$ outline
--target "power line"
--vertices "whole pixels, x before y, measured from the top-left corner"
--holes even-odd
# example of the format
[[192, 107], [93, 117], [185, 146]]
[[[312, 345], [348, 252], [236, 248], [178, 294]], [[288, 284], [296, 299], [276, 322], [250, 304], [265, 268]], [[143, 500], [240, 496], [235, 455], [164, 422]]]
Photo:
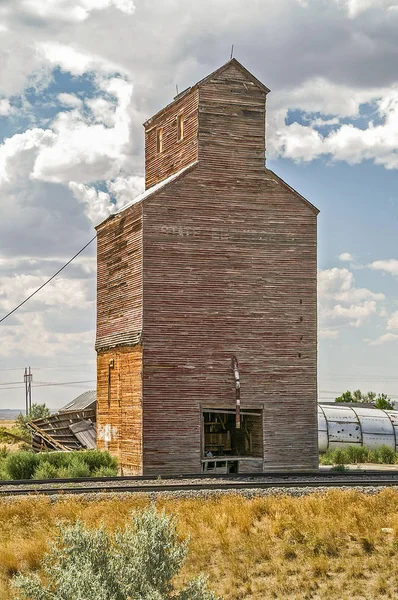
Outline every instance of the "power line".
[[62, 271], [78, 256], [96, 239], [96, 236], [93, 238], [66, 263], [54, 274], [44, 283], [31, 294], [17, 306], [2, 318], [0, 319], [0, 323], [1, 323], [12, 314], [15, 312], [23, 305], [35, 295], [49, 283]]
[[[77, 381], [57, 382], [43, 382], [35, 384], [33, 382], [32, 387], [35, 388], [43, 387], [66, 386], [71, 386], [90, 383], [95, 383], [97, 380], [85, 380], [81, 381]], [[24, 387], [21, 386], [22, 382], [8, 382], [0, 385], [0, 391], [10, 389], [21, 389]], [[18, 385], [22, 387], [1, 387], [3, 385], [7, 386], [12, 385]]]

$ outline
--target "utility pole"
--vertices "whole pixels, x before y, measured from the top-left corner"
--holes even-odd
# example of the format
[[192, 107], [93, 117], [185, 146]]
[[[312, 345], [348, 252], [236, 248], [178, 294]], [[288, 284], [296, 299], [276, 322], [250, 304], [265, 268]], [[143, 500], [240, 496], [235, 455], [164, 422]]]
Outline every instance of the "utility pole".
[[27, 368], [25, 368], [24, 376], [25, 388], [25, 406], [26, 416], [30, 415], [32, 404], [32, 385], [33, 375], [31, 372], [31, 367]]

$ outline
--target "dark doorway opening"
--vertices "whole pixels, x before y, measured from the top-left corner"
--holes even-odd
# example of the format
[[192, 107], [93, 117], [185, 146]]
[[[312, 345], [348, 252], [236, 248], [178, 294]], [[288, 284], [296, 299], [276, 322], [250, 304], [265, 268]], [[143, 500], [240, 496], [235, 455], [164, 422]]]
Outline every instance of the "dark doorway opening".
[[236, 414], [234, 409], [211, 409], [203, 409], [203, 458], [209, 459], [223, 457], [256, 457], [261, 458], [263, 455], [263, 427], [262, 410], [241, 409], [241, 426], [238, 430], [236, 427]]

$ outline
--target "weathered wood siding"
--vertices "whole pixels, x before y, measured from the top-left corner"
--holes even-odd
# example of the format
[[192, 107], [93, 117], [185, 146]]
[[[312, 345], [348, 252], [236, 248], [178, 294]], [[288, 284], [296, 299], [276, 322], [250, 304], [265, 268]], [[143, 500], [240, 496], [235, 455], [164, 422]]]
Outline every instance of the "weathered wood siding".
[[209, 179], [213, 175], [219, 175], [221, 170], [233, 171], [236, 177], [246, 177], [256, 173], [263, 174], [265, 157], [265, 135], [266, 93], [252, 82], [236, 66], [233, 65], [199, 87], [199, 161], [209, 167]]
[[[99, 448], [108, 450], [118, 458], [122, 471], [126, 474], [142, 474], [142, 391], [141, 387], [142, 363], [142, 348], [140, 344], [142, 325], [142, 205], [138, 204], [131, 207], [126, 211], [109, 219], [97, 228], [98, 237], [97, 250], [98, 277], [97, 286], [97, 331], [96, 348], [98, 353], [97, 360], [97, 443]], [[109, 371], [109, 362], [114, 359], [114, 365]], [[108, 389], [108, 377], [110, 373], [110, 386]]]
[[[198, 147], [198, 89], [195, 88], [174, 102], [152, 118], [145, 126], [145, 139], [146, 189], [158, 183], [192, 163], [197, 159]], [[177, 136], [177, 116], [182, 114], [184, 121], [184, 135], [182, 140], [178, 141]], [[157, 129], [163, 127], [163, 149], [161, 153], [157, 153]]]
[[138, 341], [142, 326], [142, 206], [138, 203], [122, 213], [111, 217], [97, 228], [97, 326], [96, 349], [102, 349], [119, 345], [133, 345]]
[[[97, 357], [97, 448], [107, 450], [117, 457], [123, 474], [142, 475], [142, 348], [140, 344], [133, 347], [120, 347], [104, 351], [99, 351]], [[109, 369], [109, 364], [113, 359], [113, 367]]]
[[[316, 283], [316, 210], [264, 167], [265, 133], [265, 92], [233, 64], [203, 82], [156, 116], [146, 125], [147, 188], [199, 158], [199, 163], [180, 178], [98, 227], [98, 308], [97, 331], [98, 370], [98, 422], [100, 426], [110, 425], [118, 431], [109, 447], [132, 472], [150, 474], [193, 473], [201, 470], [201, 407], [235, 407], [235, 388], [230, 356], [236, 355], [240, 364], [242, 408], [263, 409], [263, 463], [266, 470], [314, 470], [318, 467], [316, 393], [317, 360]], [[177, 139], [177, 114], [188, 102], [189, 124], [184, 125], [186, 148]], [[164, 126], [163, 157], [155, 156], [151, 129]], [[111, 399], [108, 406], [108, 367], [110, 358], [116, 359], [111, 375]], [[143, 329], [143, 349], [136, 345]]]
[[[316, 328], [316, 212], [285, 185], [277, 181], [261, 164], [264, 142], [263, 117], [260, 107], [261, 94], [239, 84], [239, 94], [235, 94], [236, 71], [231, 70], [231, 82], [225, 70], [219, 83], [210, 82], [200, 89], [200, 98], [206, 99], [205, 107], [200, 104], [199, 165], [182, 178], [144, 201], [144, 280], [143, 429], [145, 473], [198, 472], [200, 468], [200, 406], [234, 406], [234, 382], [231, 367], [231, 354], [238, 357], [241, 376], [242, 405], [263, 407], [264, 423], [263, 440], [265, 469], [316, 469], [318, 465], [316, 405], [317, 346]], [[229, 127], [225, 112], [231, 102], [238, 117], [233, 117]], [[231, 144], [218, 144], [217, 139], [230, 137]], [[241, 113], [248, 104], [252, 107], [250, 114]], [[222, 96], [223, 111], [216, 108]], [[246, 139], [245, 130], [252, 132]]]

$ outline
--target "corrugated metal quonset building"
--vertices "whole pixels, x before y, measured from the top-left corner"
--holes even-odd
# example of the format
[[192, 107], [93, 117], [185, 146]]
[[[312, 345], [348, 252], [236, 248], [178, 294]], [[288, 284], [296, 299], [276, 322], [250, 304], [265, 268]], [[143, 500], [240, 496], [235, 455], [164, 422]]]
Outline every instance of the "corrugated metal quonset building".
[[276, 470], [318, 470], [317, 422], [317, 340], [316, 293], [317, 209], [265, 166], [265, 129], [267, 88], [235, 59], [183, 92], [145, 123], [145, 157], [146, 191], [98, 226], [98, 279], [96, 348], [98, 357], [97, 444], [118, 457], [124, 474], [168, 474], [199, 473], [211, 469], [222, 472], [256, 472]]
[[328, 449], [343, 448], [350, 446], [365, 446], [371, 450], [386, 446], [398, 451], [398, 411], [382, 410], [361, 403], [346, 405], [340, 403], [318, 404], [318, 429], [319, 451], [325, 453]]

